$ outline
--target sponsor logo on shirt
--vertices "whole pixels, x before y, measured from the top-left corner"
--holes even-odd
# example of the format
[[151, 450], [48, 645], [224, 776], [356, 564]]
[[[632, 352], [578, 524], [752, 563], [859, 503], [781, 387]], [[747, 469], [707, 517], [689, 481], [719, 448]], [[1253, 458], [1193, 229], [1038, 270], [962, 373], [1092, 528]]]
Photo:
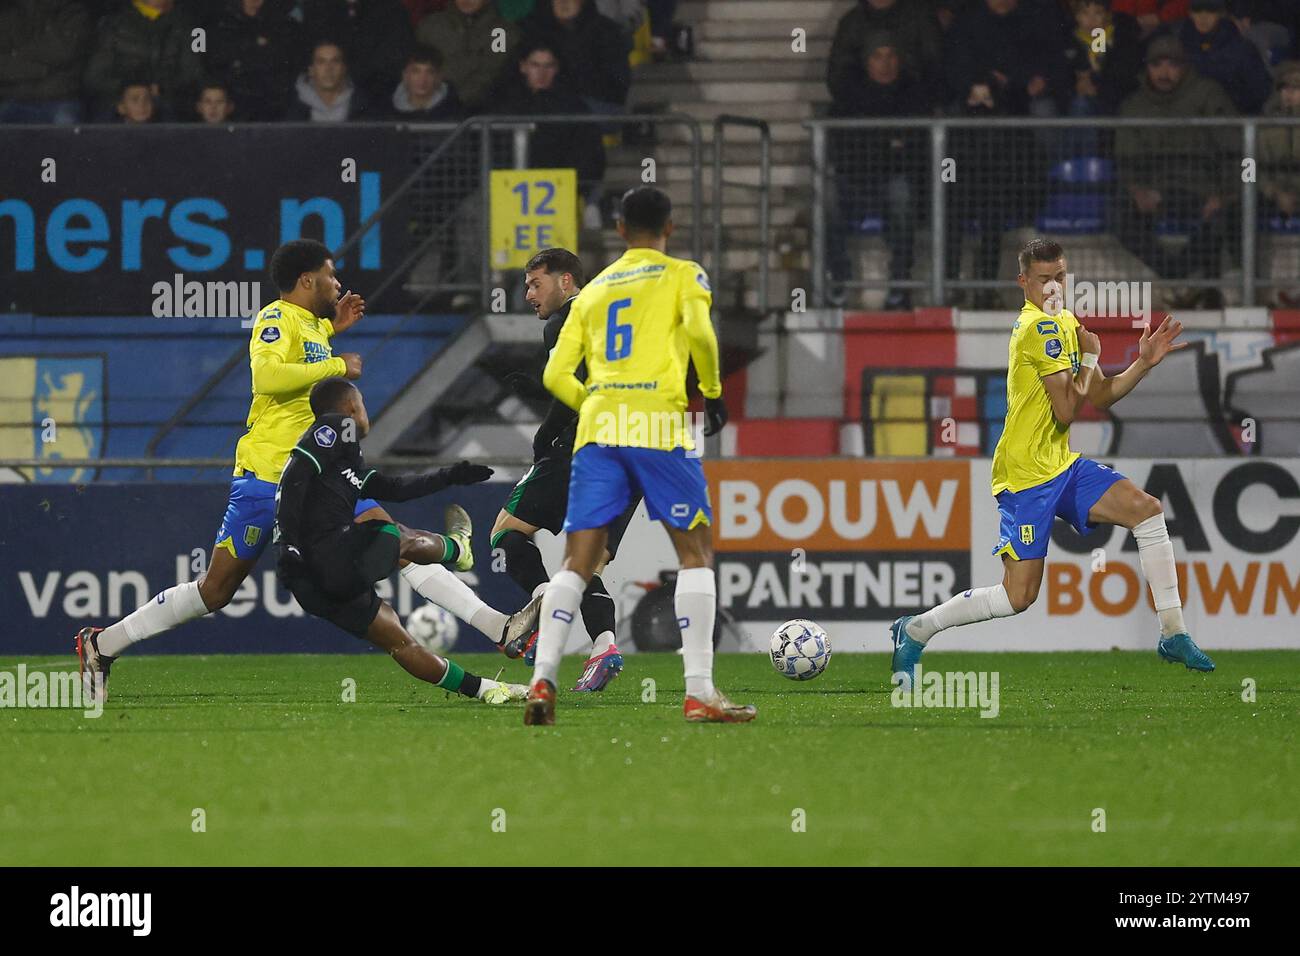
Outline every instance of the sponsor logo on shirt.
[[337, 439], [337, 435], [334, 429], [327, 425], [322, 425], [313, 432], [313, 437], [318, 445], [325, 448], [332, 447]]
[[1044, 346], [1045, 352], [1049, 357], [1054, 359], [1059, 357], [1063, 351], [1061, 341], [1057, 338], [1051, 338], [1046, 341]]
[[260, 334], [260, 339], [264, 342], [269, 344], [277, 341], [282, 336], [277, 326], [271, 325], [264, 327]]

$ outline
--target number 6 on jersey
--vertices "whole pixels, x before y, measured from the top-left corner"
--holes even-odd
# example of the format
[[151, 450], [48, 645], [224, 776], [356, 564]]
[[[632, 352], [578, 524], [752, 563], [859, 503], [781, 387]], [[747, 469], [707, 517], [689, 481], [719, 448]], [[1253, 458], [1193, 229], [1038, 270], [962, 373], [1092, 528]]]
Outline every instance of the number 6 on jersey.
[[614, 361], [626, 358], [630, 354], [632, 346], [632, 323], [618, 324], [618, 313], [622, 310], [631, 306], [632, 302], [631, 298], [624, 298], [609, 303], [607, 314], [606, 341], [606, 361]]

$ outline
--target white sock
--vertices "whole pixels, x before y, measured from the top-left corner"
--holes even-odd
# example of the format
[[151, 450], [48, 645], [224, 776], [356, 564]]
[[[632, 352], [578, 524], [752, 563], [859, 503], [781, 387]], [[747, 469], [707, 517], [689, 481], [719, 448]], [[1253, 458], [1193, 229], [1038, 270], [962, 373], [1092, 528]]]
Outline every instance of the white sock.
[[606, 652], [615, 647], [615, 634], [611, 631], [605, 631], [597, 637], [594, 642], [591, 657], [596, 657]]
[[102, 654], [112, 657], [118, 656], [129, 646], [162, 633], [184, 622], [204, 616], [209, 612], [200, 595], [197, 582], [188, 582], [167, 589], [120, 621], [104, 629], [98, 637], [98, 646]]
[[1139, 523], [1131, 530], [1137, 543], [1140, 563], [1149, 585], [1155, 607], [1159, 617], [1161, 636], [1167, 637], [1186, 631], [1179, 592], [1175, 559], [1172, 545], [1163, 514], [1158, 514]]
[[547, 680], [556, 685], [558, 668], [572, 624], [578, 612], [586, 586], [586, 581], [577, 573], [561, 569], [552, 578], [545, 592], [541, 606], [535, 664], [532, 681]]
[[713, 568], [684, 568], [677, 573], [674, 606], [682, 634], [683, 656], [687, 695], [702, 699], [710, 698], [715, 691], [712, 679], [713, 651], [713, 633], [716, 610], [716, 584]]
[[411, 563], [405, 566], [400, 572], [409, 585], [424, 598], [448, 610], [459, 619], [478, 629], [498, 644], [503, 639], [507, 615], [490, 607], [478, 597], [468, 585], [445, 566], [439, 565], [420, 565]]
[[1016, 613], [1002, 584], [990, 587], [971, 589], [958, 595], [924, 613], [913, 618], [906, 627], [906, 634], [919, 643], [925, 644], [938, 632], [947, 628], [1011, 616]]

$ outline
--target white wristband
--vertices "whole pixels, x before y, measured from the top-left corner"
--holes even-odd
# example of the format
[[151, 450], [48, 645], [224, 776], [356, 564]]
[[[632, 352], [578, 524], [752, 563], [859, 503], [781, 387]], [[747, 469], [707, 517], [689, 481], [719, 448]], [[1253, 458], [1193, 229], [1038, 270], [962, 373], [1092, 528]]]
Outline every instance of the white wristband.
[[1080, 365], [1085, 368], [1095, 368], [1098, 363], [1098, 355], [1094, 353], [1083, 353], [1080, 360]]

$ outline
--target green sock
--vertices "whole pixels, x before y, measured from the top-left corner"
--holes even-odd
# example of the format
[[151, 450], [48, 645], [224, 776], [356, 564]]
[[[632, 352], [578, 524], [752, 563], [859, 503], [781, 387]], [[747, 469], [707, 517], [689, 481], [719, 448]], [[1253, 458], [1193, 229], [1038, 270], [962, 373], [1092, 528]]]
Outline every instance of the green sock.
[[459, 559], [460, 555], [460, 548], [454, 539], [448, 535], [441, 535], [444, 547], [444, 555], [440, 563], [453, 563]]
[[447, 669], [442, 679], [438, 681], [438, 686], [454, 692], [458, 692], [465, 677], [465, 671], [457, 663], [446, 659]]

